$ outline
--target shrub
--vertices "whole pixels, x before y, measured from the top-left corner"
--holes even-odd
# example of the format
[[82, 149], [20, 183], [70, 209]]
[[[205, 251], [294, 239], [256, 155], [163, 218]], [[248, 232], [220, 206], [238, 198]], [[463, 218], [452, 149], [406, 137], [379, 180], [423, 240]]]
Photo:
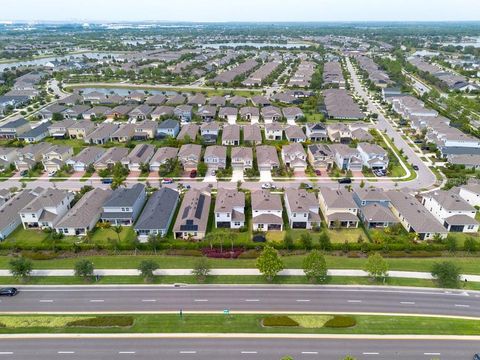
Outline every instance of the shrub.
[[237, 257], [240, 259], [257, 259], [260, 254], [261, 253], [257, 250], [255, 250], [251, 249], [253, 250], [248, 250], [244, 252]]
[[101, 316], [99, 317], [82, 319], [78, 320], [72, 321], [66, 324], [67, 327], [128, 327], [132, 326], [134, 322], [134, 318], [130, 316]]
[[270, 327], [297, 327], [299, 326], [298, 322], [287, 316], [269, 316], [271, 317], [264, 318], [262, 321], [263, 326]]
[[33, 264], [32, 264], [31, 260], [21, 257], [19, 258], [15, 258], [9, 261], [10, 272], [14, 276], [12, 277], [24, 279], [28, 277], [30, 274], [33, 268]]
[[329, 328], [347, 328], [352, 327], [356, 325], [356, 321], [355, 318], [347, 316], [336, 316], [326, 322], [324, 326], [324, 327]]
[[448, 261], [443, 261], [445, 262], [436, 263], [433, 265], [431, 273], [434, 278], [436, 279], [439, 286], [445, 288], [458, 288], [460, 281], [460, 273], [461, 269], [457, 265], [452, 262]]
[[39, 252], [23, 251], [21, 254], [22, 256], [31, 260], [49, 260], [57, 258], [57, 254], [53, 252]]
[[1, 323], [0, 324], [0, 328], [4, 328], [7, 326], [5, 324]]

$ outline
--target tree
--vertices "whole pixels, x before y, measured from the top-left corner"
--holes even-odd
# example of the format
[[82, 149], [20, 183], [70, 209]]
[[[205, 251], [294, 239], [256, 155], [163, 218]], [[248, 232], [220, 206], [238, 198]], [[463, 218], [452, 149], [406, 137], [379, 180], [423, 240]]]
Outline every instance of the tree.
[[331, 249], [331, 243], [330, 238], [328, 234], [327, 229], [320, 234], [319, 241], [320, 245], [320, 249], [326, 251]]
[[161, 240], [161, 236], [159, 235], [150, 234], [148, 237], [147, 241], [150, 246], [155, 253], [156, 254], [158, 246], [160, 245]]
[[269, 245], [267, 245], [257, 259], [256, 264], [257, 269], [266, 277], [267, 281], [272, 281], [275, 276], [282, 270], [284, 269], [284, 265], [278, 253], [274, 248]]
[[19, 258], [12, 259], [9, 263], [10, 269], [10, 273], [11, 273], [13, 277], [22, 279], [22, 281], [23, 281], [28, 278], [33, 268], [33, 266], [32, 261], [28, 259], [23, 257], [19, 257]]
[[288, 232], [286, 232], [283, 239], [284, 245], [287, 250], [291, 250], [290, 249], [293, 245], [293, 240], [291, 236]]
[[141, 275], [144, 279], [145, 282], [150, 282], [153, 280], [154, 276], [154, 271], [158, 269], [159, 267], [158, 263], [156, 261], [152, 260], [145, 260], [141, 261], [137, 269], [140, 271]]
[[120, 235], [123, 229], [122, 226], [118, 225], [116, 225], [111, 228], [117, 235], [118, 242], [120, 243]]
[[446, 262], [435, 263], [432, 268], [431, 275], [436, 279], [439, 286], [446, 288], [458, 288], [460, 280], [460, 268], [452, 262], [448, 261], [444, 261]]
[[452, 253], [455, 253], [457, 249], [457, 242], [455, 238], [453, 236], [449, 235], [448, 235], [446, 239], [446, 246], [448, 251]]
[[306, 250], [310, 250], [312, 247], [312, 238], [310, 234], [308, 233], [302, 233], [301, 237], [300, 239], [303, 246]]
[[468, 252], [469, 253], [473, 253], [477, 251], [477, 243], [474, 238], [470, 237], [464, 240], [464, 250]]
[[89, 280], [93, 277], [94, 273], [94, 266], [93, 264], [90, 260], [84, 259], [76, 262], [74, 266], [74, 270], [75, 276]]
[[385, 260], [378, 252], [374, 254], [369, 256], [365, 265], [364, 269], [371, 277], [375, 279], [384, 278], [388, 275], [388, 264]]
[[315, 282], [319, 280], [324, 281], [327, 275], [327, 267], [325, 259], [323, 255], [317, 250], [314, 250], [308, 254], [303, 261], [303, 269], [305, 274], [310, 281]]
[[192, 270], [192, 275], [196, 277], [196, 279], [200, 282], [204, 282], [206, 278], [209, 274], [211, 269], [210, 265], [208, 261], [204, 256], [196, 261]]

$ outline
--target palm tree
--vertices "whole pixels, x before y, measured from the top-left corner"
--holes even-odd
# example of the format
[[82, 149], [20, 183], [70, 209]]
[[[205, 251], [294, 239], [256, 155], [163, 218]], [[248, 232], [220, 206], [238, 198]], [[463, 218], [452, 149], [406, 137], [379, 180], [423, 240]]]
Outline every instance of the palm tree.
[[120, 233], [121, 233], [123, 229], [122, 226], [118, 225], [112, 227], [112, 230], [117, 234], [118, 242], [120, 242]]

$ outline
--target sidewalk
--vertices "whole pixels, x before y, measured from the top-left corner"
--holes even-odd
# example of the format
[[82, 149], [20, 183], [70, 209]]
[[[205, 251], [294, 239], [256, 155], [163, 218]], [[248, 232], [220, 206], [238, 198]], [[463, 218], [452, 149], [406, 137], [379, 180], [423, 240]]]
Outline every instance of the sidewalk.
[[[249, 269], [212, 269], [209, 275], [222, 276], [260, 276], [261, 274], [258, 270], [253, 268]], [[95, 269], [95, 275], [108, 276], [139, 276], [140, 272], [135, 269]], [[431, 273], [425, 272], [394, 271], [389, 271], [388, 277], [395, 278], [425, 279], [429, 280], [432, 279]], [[54, 269], [50, 270], [33, 270], [30, 276], [74, 276], [74, 270], [64, 269]], [[336, 269], [334, 270], [328, 270], [328, 275], [333, 276], [358, 277], [367, 277], [368, 275], [364, 270], [358, 270]], [[154, 272], [155, 275], [164, 276], [190, 276], [192, 269], [159, 269]], [[280, 276], [304, 276], [303, 269], [286, 269], [277, 274]], [[462, 275], [461, 280], [466, 280], [470, 282], [480, 282], [480, 275]], [[7, 277], [11, 276], [9, 270], [0, 270], [0, 277]]]

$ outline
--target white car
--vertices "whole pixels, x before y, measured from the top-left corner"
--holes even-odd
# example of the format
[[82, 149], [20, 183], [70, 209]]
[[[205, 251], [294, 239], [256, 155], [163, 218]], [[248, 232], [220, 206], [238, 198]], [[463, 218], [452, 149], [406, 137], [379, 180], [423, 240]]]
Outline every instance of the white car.
[[50, 171], [52, 172], [48, 172], [48, 177], [53, 177], [56, 173], [56, 171]]
[[265, 183], [261, 185], [262, 189], [270, 189], [271, 185], [269, 183]]

